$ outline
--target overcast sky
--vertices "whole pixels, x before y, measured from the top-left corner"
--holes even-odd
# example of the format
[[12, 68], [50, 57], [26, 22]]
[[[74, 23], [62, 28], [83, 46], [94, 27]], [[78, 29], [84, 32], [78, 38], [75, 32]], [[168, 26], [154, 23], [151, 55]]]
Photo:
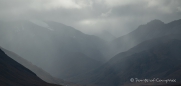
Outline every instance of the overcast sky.
[[11, 20], [22, 19], [33, 19], [48, 20], [57, 21], [62, 23], [73, 27], [83, 32], [91, 34], [98, 33], [102, 31], [108, 31], [113, 34], [113, 35], [118, 36], [125, 34], [137, 28], [140, 24], [144, 24], [154, 19], [158, 19], [163, 21], [163, 22], [167, 23], [174, 20], [181, 19], [181, 0], [0, 0], [0, 18], [1, 20], [5, 20], [9, 19]]

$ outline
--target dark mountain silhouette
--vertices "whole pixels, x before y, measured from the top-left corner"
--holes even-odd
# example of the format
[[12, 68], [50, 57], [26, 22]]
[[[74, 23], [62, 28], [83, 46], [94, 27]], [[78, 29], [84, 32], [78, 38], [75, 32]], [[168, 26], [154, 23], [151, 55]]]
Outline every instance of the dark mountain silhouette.
[[[180, 64], [181, 58], [181, 20], [177, 20], [166, 24], [159, 20], [154, 20], [146, 24], [139, 26], [136, 30], [126, 35], [120, 37], [114, 40], [107, 46], [106, 45], [105, 41], [102, 40], [95, 36], [83, 34], [83, 33], [69, 26], [60, 23], [49, 21], [45, 21], [48, 27], [43, 27], [28, 21], [4, 22], [0, 22], [0, 45], [7, 49], [12, 51], [23, 57], [37, 66], [37, 67], [26, 61], [17, 57], [13, 54], [6, 52], [10, 56], [17, 61], [33, 71], [41, 78], [46, 81], [52, 83], [64, 83], [64, 81], [59, 80], [51, 76], [52, 75], [56, 77], [65, 79], [65, 80], [81, 84], [92, 85], [104, 86], [137, 85], [169, 85], [173, 83], [131, 83], [130, 78], [150, 79], [154, 78], [167, 79], [177, 79], [177, 83], [174, 84], [180, 83], [181, 79], [181, 62]], [[114, 56], [109, 61], [104, 64], [105, 60], [104, 56], [109, 57]], [[40, 66], [43, 70], [39, 69]], [[44, 72], [45, 69], [48, 73]], [[50, 73], [51, 75], [47, 74]]]
[[7, 55], [11, 58], [19, 63], [25, 67], [29, 69], [33, 72], [40, 78], [45, 81], [49, 83], [57, 84], [67, 86], [65, 85], [72, 86], [83, 86], [75, 83], [70, 82], [57, 78], [53, 77], [48, 73], [44, 71], [44, 70], [40, 68], [35, 65], [34, 65], [30, 62], [24, 59], [16, 54], [1, 47], [1, 48], [5, 53]]
[[[144, 25], [142, 25], [132, 32], [113, 41], [111, 45], [112, 50], [116, 50], [111, 52], [113, 52], [117, 51], [122, 53], [117, 54], [106, 63], [100, 67], [90, 72], [80, 75], [73, 77], [70, 81], [76, 82], [84, 84], [89, 84], [105, 86], [117, 86], [130, 83], [130, 78], [134, 77], [139, 78], [152, 78], [156, 77], [165, 79], [168, 78], [176, 78], [179, 83], [181, 79], [180, 76], [181, 76], [179, 71], [181, 70], [180, 67], [181, 66], [180, 62], [181, 50], [180, 51], [181, 43], [181, 20], [178, 20], [165, 24], [159, 20], [154, 20]], [[151, 84], [159, 84], [157, 83], [148, 83]], [[75, 78], [79, 77], [79, 79], [74, 80], [76, 79]], [[163, 84], [165, 83], [160, 83]]]
[[[82, 53], [81, 59], [85, 57], [87, 63], [86, 64], [82, 64], [84, 68], [77, 68], [76, 70], [88, 69], [83, 72], [85, 72], [92, 70], [93, 69], [88, 67], [92, 64], [87, 64], [91, 62], [95, 63], [100, 62], [99, 64], [101, 64], [104, 59], [101, 51], [104, 49], [104, 41], [99, 38], [95, 36], [89, 35], [87, 35], [69, 26], [64, 25], [60, 23], [48, 21], [44, 22], [47, 23], [48, 27], [43, 27], [28, 21], [2, 22], [1, 20], [0, 25], [0, 45], [5, 48], [19, 55], [25, 59], [31, 62], [37, 66], [40, 67], [47, 72], [54, 76], [60, 76], [57, 78], [64, 78], [65, 76], [62, 76], [65, 74], [59, 74], [62, 70], [58, 70], [64, 68], [68, 65], [63, 64], [65, 58], [67, 60], [66, 62], [70, 61], [73, 59], [65, 56], [72, 53], [78, 52]], [[70, 71], [68, 71], [64, 70], [64, 72], [75, 71], [75, 70], [71, 69], [75, 66], [73, 64], [71, 67], [66, 69]], [[70, 74], [65, 77], [70, 77], [72, 76], [69, 76], [74, 74]], [[77, 57], [77, 61], [82, 60]], [[90, 67], [92, 67], [96, 66], [92, 63], [93, 66]], [[79, 64], [80, 62], [76, 63], [74, 64]], [[79, 71], [80, 75], [82, 72], [80, 71]], [[96, 67], [99, 66], [98, 63]]]
[[0, 85], [3, 86], [58, 86], [60, 85], [50, 84], [42, 80], [37, 76], [36, 75], [36, 74], [32, 72], [28, 69], [23, 66], [12, 59], [8, 56], [1, 50], [0, 51], [0, 70], [1, 68], [0, 73]]
[[[79, 76], [80, 78], [75, 81], [84, 84], [92, 84], [100, 86], [118, 86], [127, 84], [131, 83], [129, 78], [133, 78], [146, 79], [144, 78], [150, 79], [154, 78], [167, 79], [176, 79], [177, 83], [181, 82], [181, 77], [180, 79], [181, 73], [181, 57], [181, 41], [180, 39], [181, 35], [176, 35], [172, 36], [171, 35], [163, 37], [146, 41], [136, 46], [125, 52], [120, 53], [111, 59], [105, 64], [93, 71], [85, 74], [81, 76]], [[163, 85], [166, 83], [146, 83], [151, 85], [157, 84], [161, 84]], [[141, 83], [137, 85], [144, 84], [146, 84], [145, 83]], [[134, 83], [132, 84], [136, 84], [138, 83]]]
[[167, 24], [164, 24], [162, 21], [158, 20], [154, 20], [144, 25], [140, 25], [137, 29], [129, 33], [114, 40], [110, 43], [111, 49], [109, 54], [111, 55], [109, 56], [113, 56], [120, 52], [126, 51], [131, 48], [135, 46], [144, 41], [155, 38], [164, 36], [172, 34], [181, 34], [181, 20], [176, 20]]
[[24, 66], [32, 71], [39, 77], [43, 80], [49, 83], [60, 84], [63, 84], [63, 80], [62, 83], [60, 81], [60, 83], [53, 77], [42, 69], [38, 67], [35, 65], [34, 65], [30, 62], [22, 58], [16, 54], [12, 52], [5, 49], [1, 48], [8, 56], [19, 63], [20, 63]]

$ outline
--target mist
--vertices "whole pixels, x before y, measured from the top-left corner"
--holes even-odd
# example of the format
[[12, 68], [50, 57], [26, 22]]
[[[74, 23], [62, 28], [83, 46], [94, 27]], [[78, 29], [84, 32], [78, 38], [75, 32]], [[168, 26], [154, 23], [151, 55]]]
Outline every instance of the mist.
[[[123, 62], [118, 56], [124, 58], [136, 53], [142, 55], [142, 51], [148, 50], [157, 45], [156, 41], [151, 41], [151, 44], [145, 44], [145, 46], [137, 46], [139, 44], [149, 40], [175, 34], [180, 34], [179, 25], [179, 20], [177, 20], [181, 18], [181, 0], [138, 0], [134, 1], [128, 0], [126, 1], [120, 0], [50, 0], [4, 0], [5, 1], [0, 0], [0, 46], [8, 50], [13, 52], [35, 65], [41, 68], [47, 72], [54, 77], [62, 79], [73, 82], [80, 83], [83, 79], [88, 77], [93, 80], [91, 76], [89, 77], [92, 73], [95, 78], [102, 71], [108, 71], [105, 69], [109, 69], [116, 74], [119, 69], [118, 64], [125, 65], [123, 68], [129, 67], [129, 64]], [[172, 37], [180, 40], [180, 39], [176, 36]], [[166, 27], [173, 28], [173, 30], [170, 30]], [[98, 72], [92, 71], [97, 69]], [[81, 78], [79, 82], [77, 78]], [[89, 82], [85, 81], [86, 85]], [[171, 23], [175, 21], [177, 23]], [[126, 58], [125, 62], [128, 60]]]
[[154, 19], [158, 19], [166, 23], [170, 22], [176, 19], [180, 18], [181, 9], [179, 0], [169, 1], [171, 0], [158, 0], [160, 1], [152, 0], [141, 0], [135, 1], [127, 0], [129, 1], [117, 0], [112, 0], [114, 1], [106, 0], [68, 0], [64, 1], [58, 0], [17, 0], [14, 1], [8, 0], [4, 1], [1, 1], [1, 6], [0, 11], [1, 9], [0, 18], [3, 19], [7, 19], [11, 20], [18, 19], [25, 19], [30, 20], [28, 19], [49, 20], [59, 22], [69, 26], [71, 26], [87, 34], [95, 35], [99, 35], [102, 31], [107, 31], [109, 32], [116, 37], [119, 37], [126, 34], [135, 29], [140, 25], [150, 21]]

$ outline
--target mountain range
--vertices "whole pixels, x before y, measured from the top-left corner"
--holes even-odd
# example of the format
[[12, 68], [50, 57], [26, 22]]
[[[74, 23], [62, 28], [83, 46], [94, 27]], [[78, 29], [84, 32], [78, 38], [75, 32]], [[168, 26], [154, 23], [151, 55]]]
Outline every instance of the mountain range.
[[121, 52], [126, 51], [142, 42], [147, 40], [155, 38], [160, 37], [167, 35], [174, 34], [180, 34], [181, 30], [181, 24], [180, 26], [181, 20], [176, 20], [172, 22], [166, 24], [163, 22], [159, 20], [156, 19], [144, 25], [140, 25], [137, 29], [129, 33], [114, 40], [109, 43], [110, 47], [111, 45], [110, 49], [111, 49], [109, 54], [113, 56]]
[[[181, 79], [180, 77], [181, 75], [180, 70], [181, 72], [181, 49], [181, 20], [174, 21], [170, 23], [166, 24], [165, 24], [159, 20], [155, 20], [143, 25], [139, 26], [137, 29], [130, 33], [112, 41], [112, 43], [115, 43], [110, 47], [117, 46], [117, 48], [111, 48], [113, 49], [117, 49], [114, 51], [121, 51], [104, 64], [102, 65], [98, 68], [87, 73], [86, 73], [70, 78], [69, 81], [77, 82], [78, 83], [91, 85], [100, 86], [120, 86], [125, 85], [125, 86], [131, 83], [130, 80], [131, 78], [150, 79], [154, 78], [167, 79], [176, 79], [179, 84]], [[146, 84], [153, 85], [164, 85], [167, 83], [148, 83]], [[137, 85], [145, 85], [145, 83], [141, 83]], [[133, 86], [138, 83], [132, 83], [132, 86]], [[176, 84], [174, 83], [168, 83], [171, 84]], [[80, 78], [76, 79], [74, 79], [78, 77]]]
[[[103, 53], [105, 52], [102, 52], [105, 48], [104, 40], [92, 35], [87, 35], [69, 26], [67, 26], [63, 24], [51, 21], [45, 21], [43, 22], [47, 24], [47, 27], [44, 27], [33, 22], [29, 21], [25, 21], [21, 20], [23, 21], [1, 21], [0, 24], [0, 45], [4, 48], [13, 52], [27, 60], [33, 64], [41, 68], [52, 75], [63, 79], [68, 78], [72, 76], [74, 76], [74, 74], [80, 74], [88, 71], [98, 67], [99, 66], [104, 62]], [[83, 65], [85, 66], [80, 67], [76, 67], [73, 69], [71, 68], [77, 65]], [[74, 72], [70, 73], [69, 71], [77, 71], [76, 73]], [[74, 57], [73, 57], [70, 55], [74, 53]], [[74, 63], [66, 63], [69, 62], [71, 61]], [[77, 62], [74, 58], [75, 56], [76, 57]], [[78, 61], [82, 61], [82, 63], [81, 64]], [[71, 57], [66, 57], [69, 56]], [[91, 64], [94, 63], [96, 64]], [[67, 73], [69, 74], [64, 74]]]
[[[154, 78], [167, 79], [177, 79], [177, 82], [181, 80], [180, 75], [181, 77], [181, 62], [180, 64], [181, 58], [180, 59], [181, 53], [181, 40], [175, 39], [164, 40], [160, 39], [153, 39], [155, 40], [150, 40], [142, 43], [131, 49], [125, 52], [120, 53], [114, 57], [112, 59], [102, 66], [93, 71], [86, 74], [81, 78], [78, 79], [81, 81], [74, 81], [79, 83], [83, 82], [83, 84], [91, 84], [93, 83], [99, 86], [120, 86], [129, 83], [131, 78], [150, 79]], [[141, 49], [143, 50], [138, 51], [136, 50]], [[150, 46], [148, 47], [144, 47], [142, 46]]]
[[[98, 37], [92, 35], [88, 35], [81, 32], [69, 26], [60, 23], [49, 21], [43, 21], [47, 26], [42, 26], [30, 21], [0, 22], [0, 44], [3, 48], [2, 49], [7, 55], [18, 62], [29, 69], [25, 70], [27, 70], [38, 79], [34, 81], [40, 81], [38, 77], [40, 77], [43, 81], [41, 83], [45, 81], [50, 83], [59, 84], [64, 83], [65, 85], [71, 82], [75, 83], [80, 84], [91, 86], [115, 86], [156, 85], [166, 85], [181, 84], [181, 57], [181, 20], [176, 20], [172, 22], [166, 24], [159, 20], [154, 20], [146, 24], [141, 25], [133, 31], [123, 36], [116, 38], [112, 36], [108, 36], [109, 41], [105, 41]], [[161, 79], [176, 79], [178, 83], [159, 83], [155, 82], [149, 83], [140, 83], [130, 82], [131, 78], [148, 79], [158, 78]]]

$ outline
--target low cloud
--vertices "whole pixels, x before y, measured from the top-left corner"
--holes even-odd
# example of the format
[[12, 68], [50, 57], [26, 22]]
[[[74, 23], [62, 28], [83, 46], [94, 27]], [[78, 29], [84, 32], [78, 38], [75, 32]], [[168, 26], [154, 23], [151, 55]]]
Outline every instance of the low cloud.
[[136, 1], [130, 0], [76, 0], [1, 0], [0, 3], [0, 19], [3, 20], [27, 19], [31, 19], [50, 20], [60, 22], [67, 25], [74, 27], [77, 29], [89, 34], [98, 34], [102, 31], [106, 31], [105, 30], [110, 32], [117, 37], [125, 34], [137, 28], [140, 24], [144, 24], [154, 19], [159, 19], [166, 23], [181, 18], [181, 1], [179, 0], [134, 0]]

